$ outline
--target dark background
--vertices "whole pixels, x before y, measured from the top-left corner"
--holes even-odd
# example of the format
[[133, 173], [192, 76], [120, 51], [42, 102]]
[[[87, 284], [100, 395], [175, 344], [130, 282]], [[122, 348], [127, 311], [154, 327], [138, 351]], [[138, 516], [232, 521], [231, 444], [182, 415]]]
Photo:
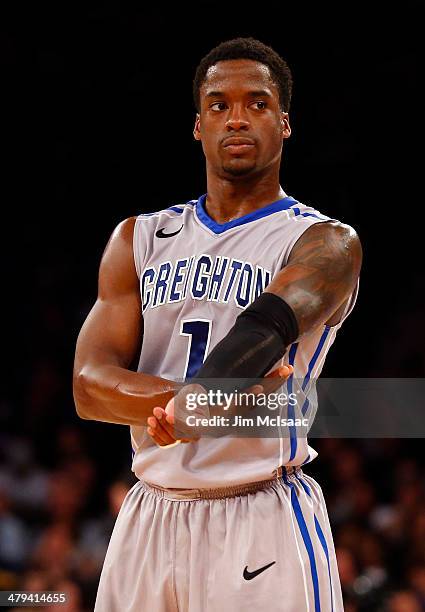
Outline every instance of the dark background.
[[[86, 505], [74, 516], [95, 517], [105, 505], [109, 483], [126, 481], [131, 464], [128, 428], [80, 421], [75, 414], [71, 389], [72, 362], [77, 334], [96, 296], [97, 270], [103, 250], [115, 225], [124, 218], [199, 197], [205, 190], [204, 163], [200, 145], [191, 138], [194, 116], [191, 88], [194, 71], [201, 57], [222, 40], [240, 35], [251, 35], [274, 47], [288, 62], [293, 72], [294, 90], [290, 115], [293, 136], [285, 145], [281, 182], [287, 193], [356, 228], [365, 249], [358, 304], [328, 356], [323, 377], [424, 377], [425, 306], [422, 257], [421, 147], [419, 131], [423, 123], [423, 108], [419, 98], [420, 69], [421, 3], [411, 1], [396, 9], [385, 4], [351, 3], [340, 7], [318, 6], [294, 8], [294, 3], [200, 2], [124, 9], [118, 2], [92, 3], [79, 10], [70, 3], [20, 5], [1, 9], [1, 27], [3, 183], [2, 282], [5, 312], [3, 320], [4, 379], [0, 417], [3, 448], [0, 479], [15, 469], [10, 455], [21, 457], [19, 448], [25, 447], [28, 461], [50, 476], [80, 452], [92, 471]], [[393, 473], [406, 460], [417, 472], [422, 495], [420, 440], [366, 445], [376, 466]], [[366, 452], [361, 441], [341, 445], [322, 442], [324, 460], [309, 472], [332, 483], [332, 465], [338, 450], [361, 457]], [[8, 511], [41, 535], [34, 513], [16, 506], [13, 492], [6, 492]], [[374, 491], [373, 508], [395, 499], [389, 488], [379, 489], [378, 478], [370, 483]], [[31, 549], [12, 571], [20, 579], [28, 569]], [[407, 577], [393, 587], [404, 588]]]

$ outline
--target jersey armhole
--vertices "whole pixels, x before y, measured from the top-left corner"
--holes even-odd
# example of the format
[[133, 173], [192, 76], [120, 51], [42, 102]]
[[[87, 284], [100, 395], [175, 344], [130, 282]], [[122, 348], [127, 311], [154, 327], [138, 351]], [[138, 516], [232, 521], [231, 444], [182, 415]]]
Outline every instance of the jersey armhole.
[[357, 280], [356, 285], [349, 299], [348, 300], [340, 321], [334, 325], [328, 326], [332, 329], [339, 328], [348, 317], [351, 313], [355, 305], [357, 298], [359, 290], [359, 286], [360, 276]]
[[142, 271], [142, 265], [144, 258], [144, 254], [142, 232], [142, 220], [140, 217], [136, 217], [133, 234], [133, 254], [135, 267], [138, 278], [140, 279]]

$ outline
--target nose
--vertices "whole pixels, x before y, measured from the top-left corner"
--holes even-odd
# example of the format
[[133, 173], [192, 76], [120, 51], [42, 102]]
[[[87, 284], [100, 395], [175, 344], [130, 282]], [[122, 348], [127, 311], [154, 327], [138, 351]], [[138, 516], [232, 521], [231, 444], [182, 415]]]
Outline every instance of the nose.
[[230, 131], [237, 130], [235, 131], [243, 130], [247, 130], [250, 125], [245, 114], [243, 113], [242, 109], [235, 105], [234, 107], [230, 109], [229, 116], [226, 122], [226, 129]]

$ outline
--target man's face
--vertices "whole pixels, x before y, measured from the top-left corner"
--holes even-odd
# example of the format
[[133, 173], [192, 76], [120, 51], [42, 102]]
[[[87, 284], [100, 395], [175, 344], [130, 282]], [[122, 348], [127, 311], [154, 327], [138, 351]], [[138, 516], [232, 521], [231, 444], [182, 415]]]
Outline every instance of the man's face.
[[291, 135], [287, 113], [280, 110], [278, 88], [272, 80], [267, 66], [259, 62], [244, 59], [221, 61], [210, 67], [200, 90], [200, 112], [195, 119], [194, 138], [201, 141], [207, 162], [207, 167], [217, 175], [226, 178], [244, 177], [260, 173], [275, 164], [279, 165], [283, 140]]

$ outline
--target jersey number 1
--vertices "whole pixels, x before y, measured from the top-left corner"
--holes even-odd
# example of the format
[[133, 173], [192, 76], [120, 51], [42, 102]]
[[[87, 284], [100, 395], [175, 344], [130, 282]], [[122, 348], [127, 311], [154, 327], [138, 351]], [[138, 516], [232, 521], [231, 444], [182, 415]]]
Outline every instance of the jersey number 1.
[[211, 328], [211, 320], [201, 319], [196, 319], [192, 320], [182, 320], [180, 334], [189, 338], [184, 378], [189, 379], [196, 375], [203, 363], [208, 352]]

